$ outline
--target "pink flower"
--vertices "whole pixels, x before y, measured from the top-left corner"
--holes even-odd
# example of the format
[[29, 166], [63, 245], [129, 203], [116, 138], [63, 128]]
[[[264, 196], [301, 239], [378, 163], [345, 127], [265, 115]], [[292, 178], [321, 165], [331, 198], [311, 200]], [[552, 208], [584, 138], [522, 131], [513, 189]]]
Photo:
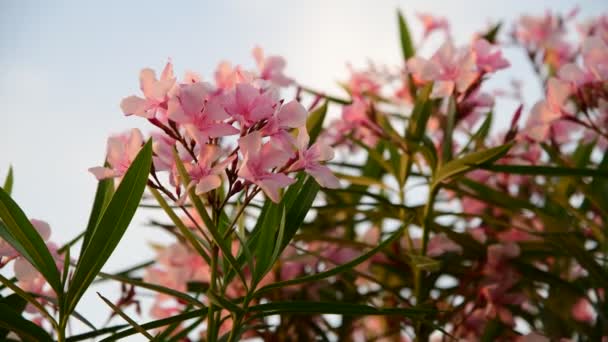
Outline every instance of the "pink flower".
[[443, 17], [439, 17], [432, 15], [428, 13], [417, 13], [416, 15], [418, 19], [422, 22], [423, 28], [423, 37], [426, 38], [432, 33], [437, 30], [442, 30], [447, 33], [449, 29], [449, 25], [447, 20]]
[[262, 120], [270, 118], [274, 113], [278, 95], [274, 89], [269, 89], [265, 91], [259, 89], [247, 83], [239, 83], [231, 93], [227, 94], [225, 104], [225, 108], [228, 113], [244, 127], [249, 127]]
[[287, 130], [291, 128], [297, 128], [306, 124], [307, 111], [298, 101], [294, 100], [281, 106], [281, 107], [275, 115], [269, 118], [267, 124], [263, 127], [262, 132], [263, 135], [271, 137], [271, 142], [276, 145], [286, 150], [291, 149], [295, 142], [291, 134]]
[[451, 240], [444, 234], [439, 234], [434, 236], [429, 240], [427, 255], [431, 257], [437, 257], [449, 252], [453, 252], [458, 253], [462, 252], [462, 248], [457, 244]]
[[537, 141], [540, 141], [546, 139], [549, 133], [551, 123], [556, 120], [562, 117], [562, 109], [571, 92], [571, 88], [569, 84], [556, 78], [550, 78], [547, 84], [547, 99], [537, 102], [532, 109], [526, 125], [526, 132], [527, 136]]
[[340, 185], [339, 181], [329, 168], [320, 163], [333, 159], [334, 153], [332, 148], [320, 141], [315, 142], [309, 149], [308, 147], [310, 138], [305, 126], [304, 126], [299, 129], [296, 146], [298, 150], [298, 158], [290, 168], [291, 171], [302, 170], [302, 169], [313, 177], [322, 187], [331, 188], [338, 188]]
[[450, 42], [446, 42], [440, 48], [429, 60], [419, 57], [412, 57], [407, 63], [408, 68], [414, 78], [418, 82], [423, 83], [434, 81], [431, 98], [441, 98], [449, 96], [456, 91], [463, 94], [475, 81], [479, 75], [476, 69], [475, 61], [471, 52], [466, 49], [456, 49]]
[[212, 86], [207, 83], [194, 83], [180, 86], [179, 91], [168, 101], [168, 110], [167, 114], [168, 118], [182, 125], [186, 130], [190, 137], [200, 144], [205, 144], [209, 138], [214, 138], [236, 134], [238, 130], [229, 124], [221, 121], [229, 118], [222, 105], [222, 100], [220, 96], [214, 96]]
[[107, 143], [107, 161], [111, 167], [93, 167], [88, 170], [99, 180], [116, 177], [122, 177], [126, 172], [141, 148], [143, 144], [143, 137], [139, 129], [133, 129], [127, 133], [110, 137]]
[[136, 96], [130, 96], [122, 100], [121, 104], [121, 108], [125, 115], [135, 115], [151, 119], [155, 117], [157, 111], [165, 111], [169, 92], [173, 87], [175, 83], [175, 78], [173, 75], [172, 65], [169, 61], [166, 65], [161, 75], [160, 80], [157, 80], [154, 70], [147, 68], [142, 70], [140, 74], [140, 87], [143, 93], [144, 98]]
[[279, 86], [289, 86], [294, 81], [283, 74], [286, 64], [284, 58], [277, 56], [271, 56], [265, 57], [262, 48], [257, 45], [253, 50], [253, 55], [256, 61], [258, 68], [260, 71], [260, 78], [271, 82]]
[[215, 77], [216, 86], [220, 89], [225, 91], [232, 89], [239, 83], [247, 83], [253, 81], [253, 75], [250, 73], [243, 70], [238, 66], [233, 68], [231, 64], [227, 60], [219, 63], [216, 70], [214, 75]]
[[198, 157], [198, 162], [195, 164], [186, 164], [186, 167], [192, 182], [191, 185], [196, 187], [196, 194], [200, 195], [220, 187], [222, 181], [221, 176], [225, 169], [237, 156], [232, 156], [218, 163], [215, 162], [221, 157], [222, 152], [217, 145], [206, 145], [201, 146]]
[[348, 89], [353, 97], [359, 97], [365, 95], [379, 95], [380, 90], [381, 86], [378, 82], [373, 76], [372, 72], [359, 71], [355, 71], [351, 70], [351, 77], [348, 83]]
[[543, 17], [537, 17], [525, 15], [520, 18], [515, 28], [514, 34], [517, 40], [523, 44], [527, 48], [531, 50], [548, 47], [546, 46], [551, 45], [557, 40], [560, 40], [564, 32], [560, 18], [551, 14], [549, 11]]
[[583, 62], [587, 70], [593, 75], [596, 80], [601, 81], [608, 80], [608, 44], [598, 36], [592, 36], [594, 37], [587, 38], [583, 44], [582, 49]]
[[492, 72], [509, 67], [510, 63], [502, 57], [502, 54], [500, 50], [498, 50], [485, 39], [479, 39], [474, 42], [472, 47], [474, 59], [476, 64], [479, 69], [485, 72]]
[[580, 298], [574, 305], [571, 310], [574, 319], [580, 322], [588, 323], [592, 323], [595, 319], [595, 312], [590, 302], [585, 298]]
[[238, 175], [246, 180], [259, 186], [264, 192], [273, 202], [278, 203], [279, 199], [279, 189], [283, 188], [295, 182], [295, 180], [282, 173], [274, 173], [271, 169], [284, 165], [289, 158], [289, 154], [284, 151], [277, 149], [270, 144], [263, 144], [262, 140], [262, 136], [259, 131], [255, 131], [239, 139], [239, 147], [243, 156], [243, 160], [238, 172]]

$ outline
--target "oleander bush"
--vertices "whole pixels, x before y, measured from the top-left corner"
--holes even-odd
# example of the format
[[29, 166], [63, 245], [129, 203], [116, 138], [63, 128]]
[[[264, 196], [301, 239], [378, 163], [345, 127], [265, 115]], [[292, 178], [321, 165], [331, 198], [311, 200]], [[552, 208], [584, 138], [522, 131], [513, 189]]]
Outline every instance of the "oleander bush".
[[[514, 23], [497, 24], [475, 35], [466, 46], [454, 45], [446, 19], [419, 13], [423, 37], [412, 37], [402, 14], [397, 17], [404, 62], [398, 67], [373, 63], [364, 69], [352, 69], [350, 79], [341, 83], [344, 95], [331, 95], [302, 85], [285, 74], [286, 60], [254, 48], [255, 70], [221, 62], [210, 81], [193, 72], [177, 78], [169, 61], [158, 77], [153, 69], [142, 69], [139, 76], [141, 93], [124, 98], [120, 105], [124, 114], [150, 123], [149, 135], [136, 129], [108, 138], [105, 162], [89, 170], [99, 181], [87, 226], [72, 237], [52, 237], [48, 223], [30, 217], [12, 200], [13, 174], [10, 170], [0, 194], [0, 339], [31, 341], [119, 340], [136, 334], [157, 341], [234, 341], [248, 339], [270, 341], [452, 341], [491, 341], [608, 340], [608, 152], [608, 15], [580, 21], [574, 12], [564, 15], [548, 12], [542, 16], [523, 16]], [[101, 270], [121, 239], [138, 207], [154, 216], [149, 225], [174, 237], [156, 248], [157, 258], [112, 275]], [[495, 97], [523, 103], [520, 84], [514, 81], [512, 89], [492, 89], [486, 85], [498, 73], [515, 73], [501, 49], [516, 49], [524, 52], [545, 93], [531, 108], [494, 106]], [[99, 307], [114, 319], [106, 326], [95, 326], [77, 311], [81, 296], [100, 280], [115, 282], [116, 293], [99, 293]], [[431, 34], [443, 42], [429, 58], [417, 52]], [[70, 334], [70, 323], [78, 320], [89, 329]], [[500, 117], [509, 119], [510, 125], [492, 125]], [[145, 313], [139, 313], [142, 298], [148, 298]]]

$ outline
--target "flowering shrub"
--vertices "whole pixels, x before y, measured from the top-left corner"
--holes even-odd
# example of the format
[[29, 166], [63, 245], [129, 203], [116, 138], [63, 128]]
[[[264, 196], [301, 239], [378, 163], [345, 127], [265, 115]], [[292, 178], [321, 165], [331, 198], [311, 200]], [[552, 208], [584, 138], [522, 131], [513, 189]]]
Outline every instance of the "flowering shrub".
[[[431, 35], [443, 35], [444, 43], [428, 58], [418, 54], [402, 15], [398, 19], [404, 62], [399, 68], [377, 67], [351, 71], [351, 78], [342, 84], [348, 96], [341, 98], [307, 88], [285, 75], [285, 59], [254, 49], [256, 71], [221, 62], [211, 83], [191, 72], [178, 79], [169, 61], [158, 77], [153, 69], [143, 69], [139, 77], [141, 94], [126, 97], [121, 103], [123, 114], [148, 121], [153, 131], [147, 138], [137, 129], [108, 138], [106, 162], [89, 170], [100, 181], [86, 231], [59, 248], [46, 222], [29, 218], [10, 197], [13, 181], [11, 170], [0, 193], [0, 266], [14, 265], [14, 279], [1, 276], [0, 336], [13, 339], [75, 341], [98, 337], [114, 340], [137, 334], [156, 340], [236, 340], [254, 338], [265, 340], [501, 340], [546, 341], [559, 339], [608, 340], [608, 220], [608, 15], [577, 25], [575, 11], [564, 16], [548, 12], [543, 16], [522, 16], [503, 40], [500, 24], [476, 35], [466, 46], [453, 43], [447, 20], [427, 14], [417, 15], [424, 27], [420, 45]], [[139, 205], [162, 213], [166, 219], [150, 223], [175, 237], [157, 248], [157, 258], [114, 275], [100, 271], [122, 237]], [[508, 97], [521, 102], [519, 89], [489, 92], [487, 81], [511, 66], [501, 51], [505, 47], [524, 50], [546, 94], [528, 110], [521, 106], [513, 113], [501, 113], [494, 105], [494, 97]], [[97, 329], [75, 310], [80, 299], [96, 278], [120, 282], [121, 296], [113, 302], [100, 295], [112, 314], [126, 322]], [[124, 313], [146, 294], [154, 295], [147, 321]], [[92, 331], [66, 336], [72, 319], [85, 323]], [[512, 116], [510, 127], [491, 127], [496, 115]], [[330, 109], [340, 113], [338, 120], [325, 120]]]

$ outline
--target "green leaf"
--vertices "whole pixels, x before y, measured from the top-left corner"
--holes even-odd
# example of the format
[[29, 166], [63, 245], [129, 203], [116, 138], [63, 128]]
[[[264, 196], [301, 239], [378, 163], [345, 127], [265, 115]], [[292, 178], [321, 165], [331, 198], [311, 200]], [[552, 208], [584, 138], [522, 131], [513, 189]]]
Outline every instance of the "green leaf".
[[210, 263], [210, 258], [207, 252], [203, 248], [202, 244], [197, 238], [176, 214], [159, 192], [159, 191], [151, 187], [150, 186], [149, 190], [162, 208], [182, 234], [186, 238], [190, 244], [199, 254], [208, 263]]
[[133, 327], [133, 328], [150, 340], [150, 341], [154, 339], [155, 338], [151, 335], [143, 328], [127, 315], [118, 307], [115, 305], [110, 301], [99, 293], [97, 293], [100, 298], [117, 314], [119, 315]]
[[322, 314], [337, 314], [358, 316], [363, 315], [396, 315], [416, 319], [424, 318], [423, 317], [435, 311], [431, 309], [415, 308], [378, 308], [366, 305], [342, 302], [324, 302], [302, 301], [287, 301], [285, 302], [274, 302], [256, 305], [249, 308], [249, 312], [258, 312], [265, 316], [286, 313], [293, 313], [311, 314], [315, 313]]
[[300, 227], [306, 215], [312, 206], [314, 200], [320, 188], [319, 184], [311, 177], [306, 176], [302, 186], [295, 194], [294, 199], [289, 205], [285, 204], [289, 207], [286, 217], [285, 230], [279, 251], [282, 252], [292, 239]]
[[71, 337], [66, 338], [66, 342], [74, 342], [78, 341], [89, 340], [96, 337], [110, 333], [113, 333], [117, 331], [129, 327], [125, 324], [119, 324], [121, 325], [110, 326], [112, 327], [103, 328], [92, 331], [85, 333], [69, 336]]
[[452, 145], [453, 133], [455, 125], [457, 113], [456, 102], [454, 96], [450, 96], [448, 108], [447, 112], [446, 123], [444, 129], [444, 134], [442, 144], [442, 163], [444, 164], [448, 162], [452, 159]]
[[496, 38], [499, 31], [502, 25], [502, 23], [499, 23], [494, 26], [486, 33], [482, 36], [482, 37], [492, 44], [496, 42]]
[[174, 297], [179, 300], [183, 302], [191, 304], [198, 307], [205, 308], [205, 306], [203, 303], [187, 294], [179, 291], [159, 285], [142, 281], [141, 279], [131, 278], [125, 276], [109, 274], [103, 272], [99, 272], [99, 277], [106, 279], [110, 279], [124, 283], [129, 284]]
[[415, 55], [415, 51], [409, 30], [405, 19], [401, 11], [398, 11], [398, 21], [400, 37], [401, 45], [402, 52], [404, 60], [407, 60]]
[[495, 172], [500, 172], [512, 174], [538, 175], [549, 176], [561, 176], [584, 177], [589, 177], [608, 178], [608, 171], [599, 169], [579, 168], [564, 167], [544, 166], [518, 165], [487, 165], [483, 164], [478, 166], [478, 168]]
[[321, 132], [323, 123], [328, 109], [328, 101], [326, 100], [323, 105], [318, 108], [310, 113], [306, 123], [306, 127], [310, 138], [309, 145], [312, 145], [316, 140], [318, 136]]
[[410, 264], [415, 270], [422, 271], [428, 271], [430, 272], [439, 270], [441, 265], [440, 261], [434, 259], [426, 256], [420, 255], [408, 254]]
[[48, 341], [53, 341], [53, 339], [40, 327], [29, 320], [22, 317], [20, 312], [15, 311], [12, 307], [4, 303], [0, 303], [0, 328], [9, 330], [15, 333], [24, 341], [31, 341], [35, 342]]
[[[147, 330], [158, 328], [178, 322], [182, 322], [189, 319], [193, 318], [197, 318], [206, 314], [208, 309], [200, 309], [172, 316], [168, 318], [157, 320], [139, 325], [143, 328]], [[139, 333], [136, 329], [131, 328], [112, 335], [100, 342], [105, 342], [116, 341], [122, 338], [130, 336]], [[83, 340], [81, 339], [76, 340], [68, 339], [68, 342]]]
[[44, 241], [38, 233], [22, 210], [3, 189], [0, 189], [0, 228], [0, 236], [14, 248], [34, 266], [43, 276], [59, 297], [63, 294], [59, 271], [52, 256], [49, 251]]
[[279, 252], [281, 240], [276, 239], [279, 231], [284, 231], [285, 221], [285, 208], [282, 200], [282, 202], [277, 205], [271, 205], [263, 217], [258, 247], [254, 251], [255, 258], [256, 262], [254, 276], [254, 283], [257, 283], [268, 271], [271, 267], [273, 262], [272, 257], [274, 251]]
[[[9, 307], [13, 310], [16, 315], [21, 315], [27, 304], [27, 301], [21, 297], [17, 294], [12, 294], [8, 296], [0, 299], [0, 305], [5, 305]], [[0, 326], [0, 340], [5, 340], [10, 331], [9, 329], [1, 328]]]
[[430, 118], [433, 101], [429, 99], [434, 84], [429, 83], [422, 88], [418, 95], [407, 126], [406, 137], [416, 143], [422, 138], [429, 118]]
[[488, 149], [481, 151], [473, 152], [455, 160], [453, 160], [441, 166], [434, 176], [433, 181], [430, 188], [434, 188], [442, 182], [448, 179], [467, 172], [482, 166], [488, 167], [488, 164], [500, 158], [506, 154], [512, 145], [512, 143]]
[[47, 312], [45, 307], [35, 298], [31, 295], [23, 290], [19, 287], [12, 281], [6, 278], [0, 274], [0, 283], [9, 288], [17, 295], [22, 298], [36, 308], [52, 325], [56, 327], [57, 323], [54, 318]]
[[13, 174], [13, 170], [12, 166], [10, 166], [6, 177], [4, 183], [3, 187], [2, 187], [7, 194], [11, 195], [13, 186], [14, 178]]
[[122, 238], [134, 215], [145, 189], [147, 183], [152, 161], [152, 140], [149, 140], [141, 150], [127, 171], [116, 191], [91, 234], [90, 239], [75, 269], [68, 293], [66, 314], [71, 313], [86, 290], [95, 278]]
[[479, 149], [490, 130], [493, 120], [493, 113], [489, 112], [483, 122], [479, 128], [470, 138], [466, 145], [462, 149], [460, 153], [466, 152], [472, 144], [475, 144], [475, 149]]
[[316, 281], [323, 279], [345, 272], [362, 263], [394, 241], [401, 236], [403, 230], [414, 217], [410, 216], [401, 228], [391, 234], [386, 240], [382, 241], [379, 245], [365, 253], [354, 259], [341, 265], [323, 272], [297, 278], [289, 280], [276, 282], [263, 287], [256, 292], [255, 297], [265, 292], [278, 288]]
[[79, 258], [80, 259], [97, 227], [97, 224], [101, 215], [108, 205], [114, 193], [114, 181], [111, 177], [100, 181], [98, 183], [93, 204], [89, 218], [86, 230], [85, 230]]

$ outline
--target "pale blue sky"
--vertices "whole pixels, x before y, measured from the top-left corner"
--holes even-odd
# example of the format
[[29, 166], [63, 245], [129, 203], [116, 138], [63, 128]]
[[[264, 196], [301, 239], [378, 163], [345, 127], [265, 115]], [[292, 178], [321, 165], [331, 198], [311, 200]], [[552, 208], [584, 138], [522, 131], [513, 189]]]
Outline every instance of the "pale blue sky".
[[[258, 43], [270, 53], [284, 55], [288, 62], [287, 73], [304, 84], [323, 89], [336, 89], [334, 82], [347, 76], [346, 61], [360, 66], [369, 58], [394, 65], [401, 63], [394, 9], [400, 7], [411, 21], [415, 33], [420, 31], [413, 18], [414, 12], [429, 12], [448, 17], [458, 42], [464, 42], [475, 32], [485, 27], [490, 20], [507, 20], [507, 25], [523, 12], [542, 14], [546, 7], [563, 13], [580, 4], [582, 19], [608, 10], [608, 1], [539, 1], [521, 0], [499, 1], [355, 1], [351, 0], [265, 1], [48, 1], [0, 0], [0, 178], [4, 177], [9, 164], [13, 164], [16, 171], [14, 197], [30, 217], [47, 220], [53, 228], [53, 239], [63, 243], [79, 232], [85, 224], [97, 181], [85, 170], [103, 161], [107, 135], [135, 126], [146, 127], [136, 118], [124, 118], [119, 109], [120, 98], [138, 92], [138, 71], [147, 65], [159, 70], [170, 56], [173, 60], [179, 76], [187, 69], [200, 72], [208, 79], [220, 59], [226, 59], [238, 64], [253, 66], [250, 50]], [[148, 228], [134, 224], [110, 261], [108, 269], [116, 269], [152, 254], [141, 231], [149, 232]], [[517, 52], [506, 52], [515, 66], [514, 75], [524, 80], [527, 101], [539, 95], [537, 82], [528, 77], [530, 71]], [[94, 296], [88, 295], [79, 309], [91, 313], [90, 305], [102, 305]], [[513, 104], [499, 109], [506, 115], [512, 111]], [[146, 213], [140, 211], [137, 222], [145, 221]], [[105, 316], [97, 314], [94, 321], [101, 321]], [[108, 292], [117, 287], [104, 288]]]

